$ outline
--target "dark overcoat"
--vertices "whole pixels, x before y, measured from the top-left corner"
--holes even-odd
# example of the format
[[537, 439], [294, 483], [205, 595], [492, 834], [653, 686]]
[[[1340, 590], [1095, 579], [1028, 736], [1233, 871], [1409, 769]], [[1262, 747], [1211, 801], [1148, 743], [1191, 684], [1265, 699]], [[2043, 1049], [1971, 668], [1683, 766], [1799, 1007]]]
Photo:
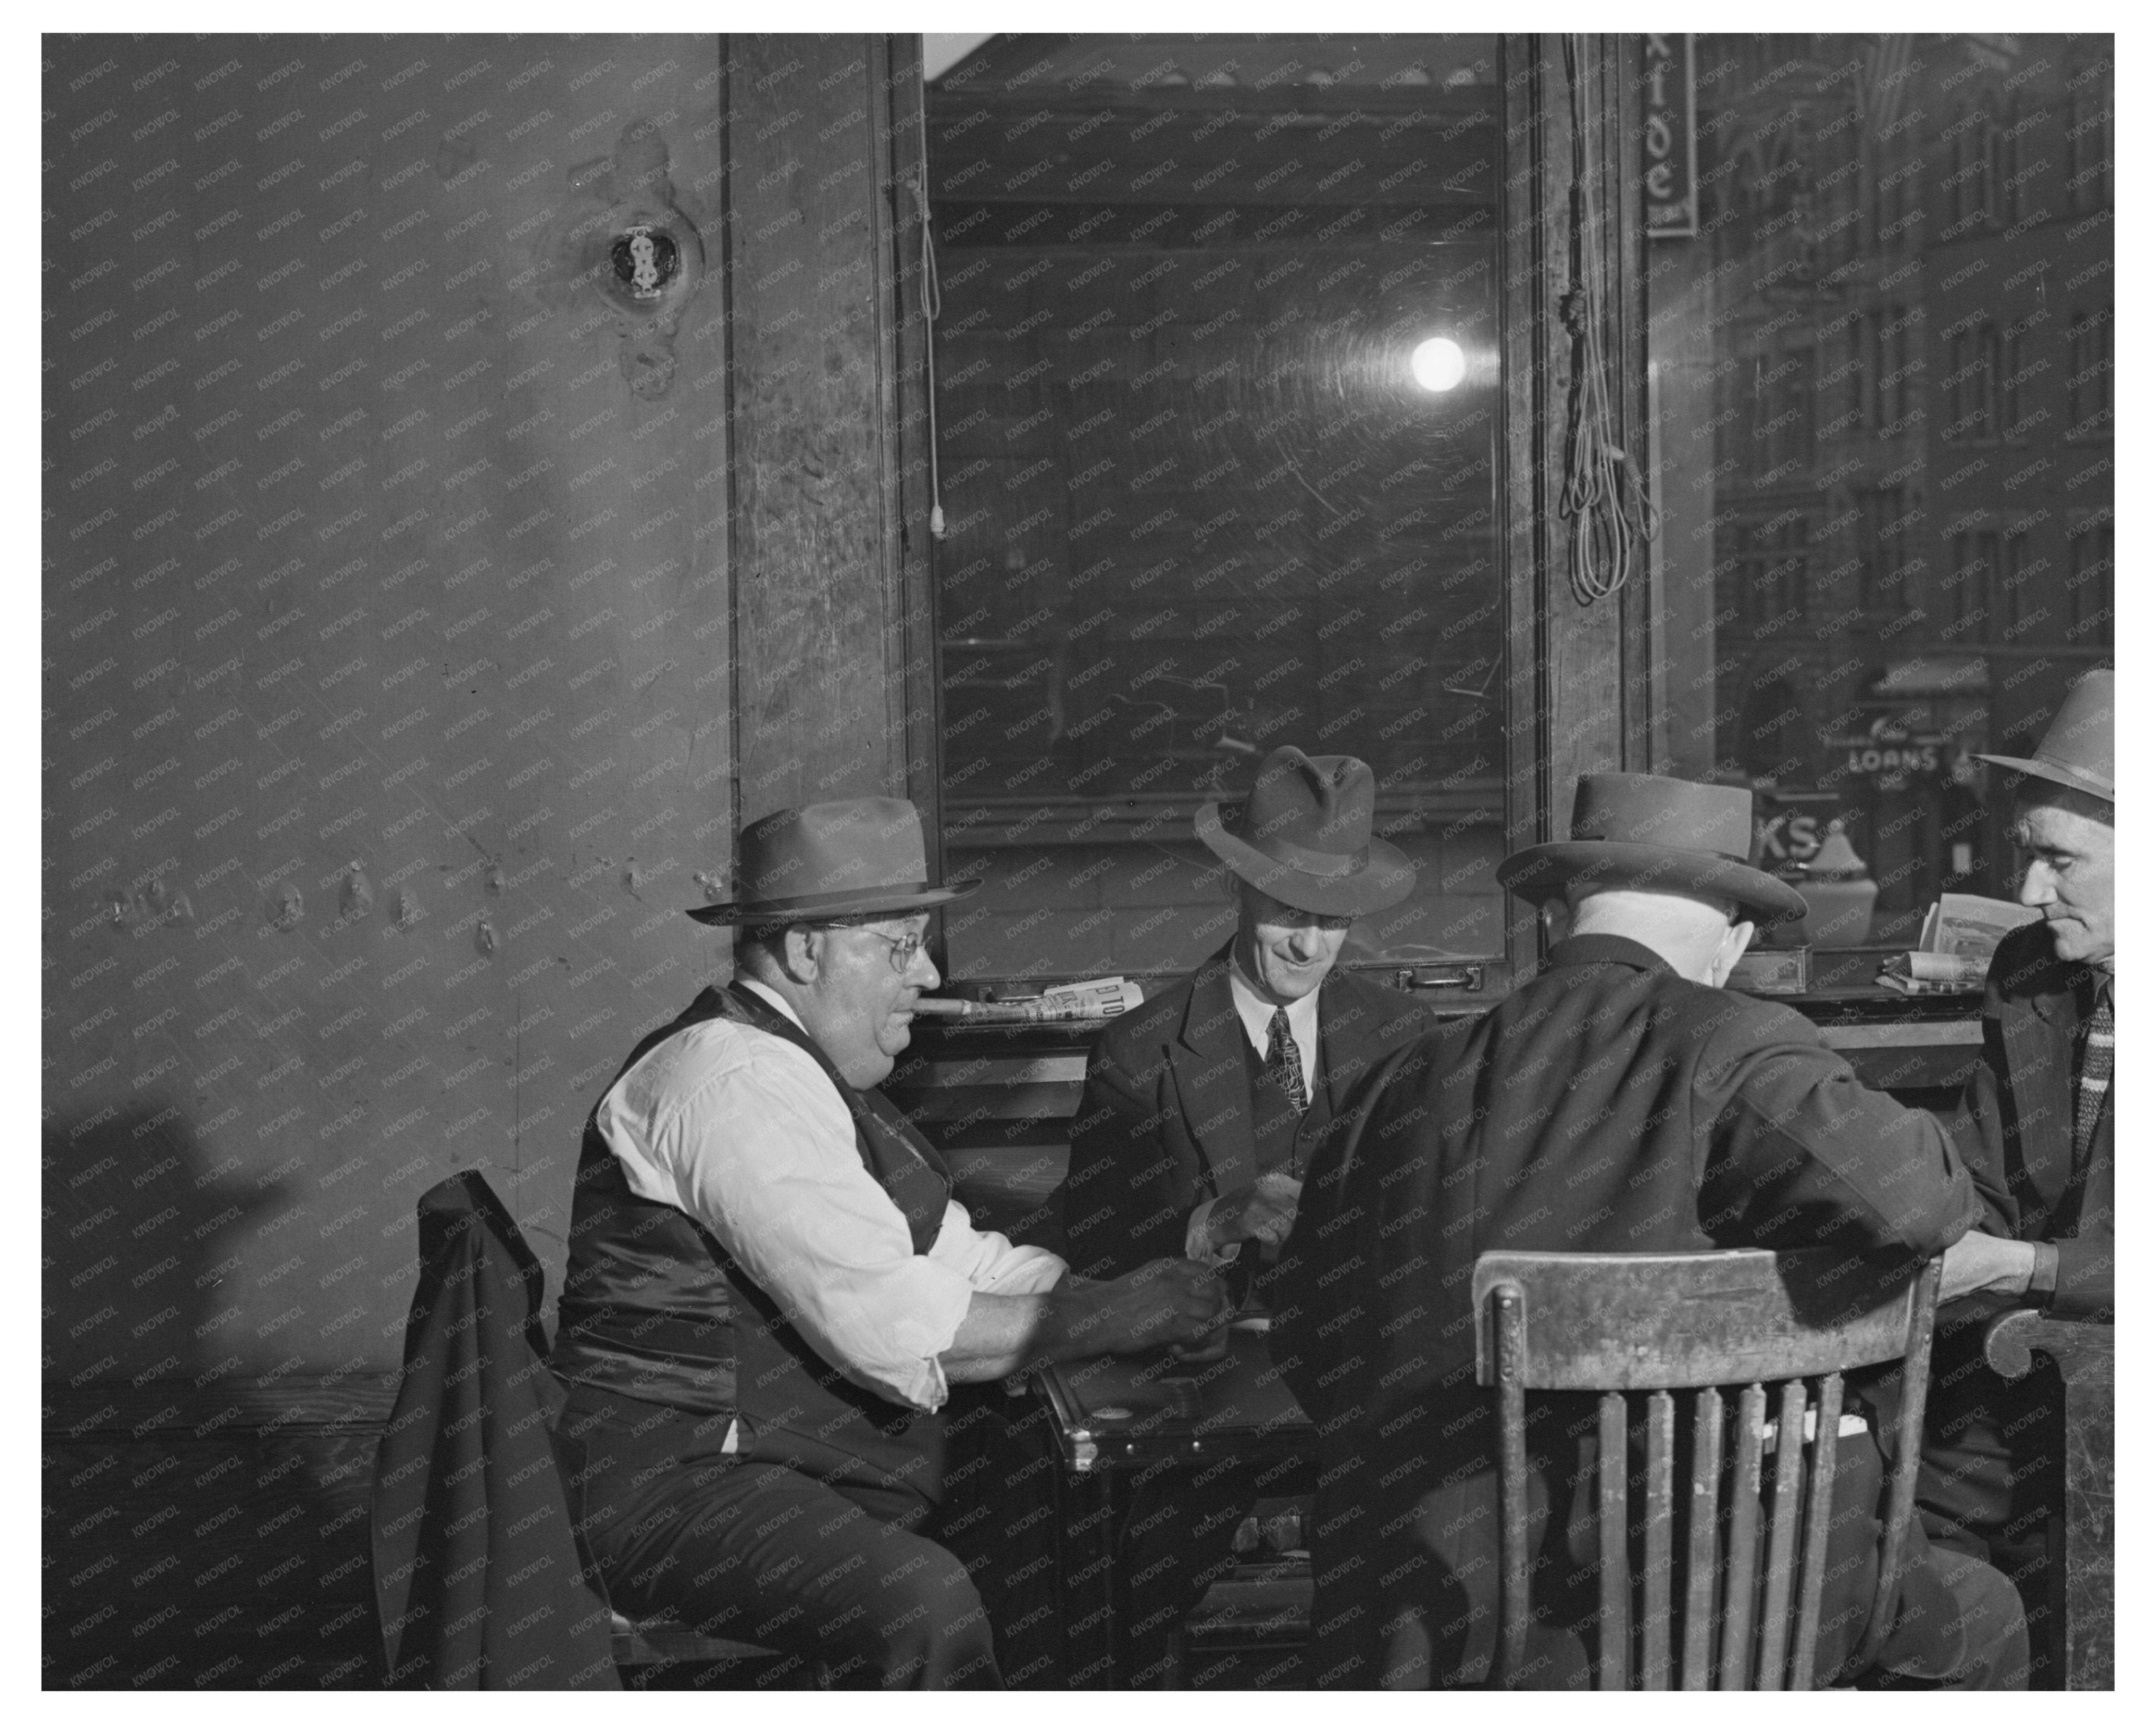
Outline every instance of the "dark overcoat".
[[[1939, 1122], [1864, 1088], [1809, 1022], [1787, 1008], [1683, 981], [1648, 947], [1612, 936], [1564, 940], [1534, 979], [1483, 1018], [1432, 1032], [1378, 1070], [1311, 1172], [1275, 1286], [1273, 1357], [1320, 1429], [1321, 1481], [1315, 1518], [1317, 1675], [1343, 1686], [1430, 1686], [1483, 1680], [1495, 1646], [1498, 1543], [1494, 1395], [1475, 1386], [1471, 1268], [1484, 1250], [1649, 1251], [1830, 1246], [1850, 1253], [1852, 1286], [1874, 1296], [1968, 1229], [1980, 1206]], [[1548, 1686], [1584, 1675], [1594, 1587], [1573, 1583], [1594, 1556], [1584, 1516], [1594, 1468], [1591, 1396], [1584, 1427], [1550, 1422], [1533, 1441], [1537, 1604], [1553, 1625]], [[1867, 1594], [1873, 1572], [1885, 1408], [1875, 1398], [1871, 1442], [1844, 1441], [1833, 1547], [1844, 1574], [1830, 1599], [1822, 1656], [1837, 1659], [1861, 1629], [1833, 1606]]]
[[2076, 1178], [2073, 1164], [2076, 1037], [2097, 979], [2089, 967], [2057, 958], [2049, 931], [2040, 922], [2015, 931], [1999, 947], [1987, 977], [1983, 1011], [1984, 1058], [1970, 1076], [1953, 1122], [1957, 1144], [1992, 1214], [1987, 1228], [2020, 1240], [2051, 1242], [2059, 1253], [2058, 1288], [2046, 1306], [2054, 1315], [2111, 1321], [2113, 1285], [2113, 1188], [2112, 1111], [2107, 1102], [2098, 1121], [2087, 1165]]
[[[1095, 1045], [1073, 1130], [1064, 1210], [1069, 1260], [1081, 1273], [1105, 1276], [1125, 1273], [1154, 1258], [1183, 1256], [1188, 1216], [1198, 1204], [1254, 1182], [1258, 1176], [1246, 1042], [1229, 983], [1229, 947], [1224, 946], [1191, 976], [1111, 1024]], [[1341, 1114], [1348, 1094], [1376, 1064], [1429, 1025], [1430, 1015], [1411, 996], [1335, 967], [1319, 985], [1317, 1080], [1296, 1152], [1302, 1166]]]
[[[2056, 1292], [2029, 1300], [2054, 1315], [2108, 1323], [2113, 1313], [2113, 1123], [2108, 1102], [2098, 1121], [2086, 1166], [2074, 1168], [2075, 1044], [2082, 1018], [2092, 1007], [2096, 975], [2086, 966], [2058, 959], [2049, 930], [2034, 923], [2002, 941], [1987, 976], [1983, 1014], [1983, 1052], [1953, 1116], [1954, 1137], [1989, 1211], [1985, 1229], [2016, 1240], [2052, 1243], [2060, 1255]], [[1989, 1544], [2002, 1557], [2041, 1543], [2041, 1516], [2058, 1505], [2056, 1386], [2046, 1371], [2013, 1383], [2000, 1379], [1983, 1357], [1983, 1329], [2010, 1301], [1979, 1296], [1943, 1311], [1927, 1414], [1928, 1437], [1920, 1499], [1931, 1533], [1978, 1555]]]

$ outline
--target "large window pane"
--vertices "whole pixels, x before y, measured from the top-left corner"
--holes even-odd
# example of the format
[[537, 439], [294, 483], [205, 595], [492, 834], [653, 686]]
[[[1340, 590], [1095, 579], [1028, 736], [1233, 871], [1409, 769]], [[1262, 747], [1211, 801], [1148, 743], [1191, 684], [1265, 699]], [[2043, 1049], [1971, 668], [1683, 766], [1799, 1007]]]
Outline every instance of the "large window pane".
[[2026, 752], [2075, 675], [2111, 654], [2111, 228], [2109, 203], [2110, 37], [1810, 35], [1695, 38], [1699, 233], [1650, 241], [1650, 367], [1662, 532], [1656, 546], [1666, 657], [1660, 752], [1677, 772], [1753, 784], [1768, 819], [1762, 854], [1770, 867], [1804, 862], [1838, 822], [1880, 886], [1871, 942], [1907, 944], [1940, 890], [2013, 891], [2001, 785], [1970, 757], [1980, 751]]
[[1356, 928], [1349, 962], [1490, 956], [1502, 951], [1502, 610], [1493, 456], [1497, 426], [1495, 37], [998, 38], [928, 87], [929, 156], [940, 304], [935, 398], [946, 536], [937, 546], [946, 870], [987, 879], [987, 890], [945, 918], [950, 967], [960, 978], [1188, 969], [1222, 940], [1233, 916], [1190, 818], [1204, 799], [1240, 795], [1259, 757], [1282, 743], [1368, 760], [1379, 780], [1378, 828], [1419, 863], [1416, 897]]

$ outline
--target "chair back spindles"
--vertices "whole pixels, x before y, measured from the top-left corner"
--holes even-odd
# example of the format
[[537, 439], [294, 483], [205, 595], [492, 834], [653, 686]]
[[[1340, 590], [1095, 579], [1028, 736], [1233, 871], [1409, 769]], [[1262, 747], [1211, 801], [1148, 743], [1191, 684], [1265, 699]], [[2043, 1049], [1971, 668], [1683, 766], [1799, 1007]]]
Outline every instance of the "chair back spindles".
[[[1881, 1549], [1881, 1578], [1871, 1616], [1853, 1663], [1861, 1670], [1872, 1663], [1892, 1626], [1898, 1580], [1907, 1558], [1923, 1436], [1924, 1414], [1930, 1370], [1929, 1345], [1909, 1352], [1903, 1367], [1897, 1419], [1895, 1469], [1890, 1482], [1888, 1517]], [[1927, 1265], [1915, 1288], [1916, 1314], [1912, 1322], [1928, 1337], [1934, 1329], [1942, 1267], [1937, 1260]]]
[[[1498, 1675], [1508, 1686], [1523, 1680], [1532, 1605], [1527, 1398], [1537, 1392], [1596, 1393], [1597, 1686], [1604, 1689], [1812, 1689], [1840, 1674], [1819, 1668], [1845, 1370], [1895, 1362], [1902, 1368], [1896, 1448], [1881, 1529], [1877, 1583], [1850, 1670], [1868, 1666], [1892, 1624], [1897, 1583], [1908, 1547], [1939, 1267], [1928, 1264], [1908, 1287], [1869, 1310], [1847, 1312], [1846, 1266], [1824, 1253], [1727, 1252], [1661, 1255], [1486, 1253], [1476, 1265], [1478, 1381], [1499, 1391], [1502, 1565]], [[1681, 1557], [1676, 1522], [1680, 1398], [1690, 1400], [1688, 1492]], [[1630, 1483], [1636, 1441], [1644, 1434], [1645, 1466], [1636, 1516]], [[1774, 1453], [1771, 1494], [1765, 1491], [1768, 1444]]]
[[1640, 1680], [1643, 1691], [1667, 1691], [1671, 1686], [1671, 1657], [1674, 1493], [1676, 1411], [1674, 1398], [1666, 1390], [1656, 1390], [1647, 1396], [1646, 1437], [1647, 1460]]
[[1530, 1598], [1527, 1542], [1527, 1475], [1525, 1434], [1525, 1308], [1518, 1288], [1500, 1288], [1494, 1297], [1499, 1365], [1502, 1523], [1501, 1534], [1502, 1639], [1500, 1670], [1507, 1683], [1519, 1677], [1526, 1661]]
[[1739, 1399], [1734, 1453], [1722, 1656], [1719, 1686], [1724, 1691], [1742, 1691], [1750, 1686], [1750, 1665], [1759, 1579], [1760, 1493], [1766, 1402], [1764, 1386], [1756, 1383], [1745, 1387]]
[[1599, 1455], [1600, 1562], [1599, 1586], [1599, 1686], [1609, 1691], [1629, 1689], [1632, 1579], [1627, 1548], [1629, 1450], [1626, 1403], [1621, 1393], [1605, 1393], [1599, 1403]]
[[1706, 1691], [1712, 1686], [1714, 1586], [1718, 1568], [1718, 1509], [1722, 1403], [1719, 1393], [1709, 1387], [1696, 1395], [1691, 1485], [1687, 1521], [1688, 1557], [1681, 1683], [1686, 1691]]
[[1832, 1499], [1842, 1398], [1840, 1373], [1830, 1372], [1821, 1381], [1815, 1405], [1815, 1435], [1811, 1444], [1796, 1637], [1788, 1686], [1791, 1691], [1808, 1691], [1815, 1686], [1822, 1596], [1833, 1511]]
[[1805, 1392], [1801, 1379], [1784, 1383], [1781, 1388], [1776, 1434], [1775, 1483], [1769, 1519], [1766, 1588], [1762, 1609], [1763, 1630], [1756, 1686], [1765, 1691], [1784, 1688], [1800, 1519]]

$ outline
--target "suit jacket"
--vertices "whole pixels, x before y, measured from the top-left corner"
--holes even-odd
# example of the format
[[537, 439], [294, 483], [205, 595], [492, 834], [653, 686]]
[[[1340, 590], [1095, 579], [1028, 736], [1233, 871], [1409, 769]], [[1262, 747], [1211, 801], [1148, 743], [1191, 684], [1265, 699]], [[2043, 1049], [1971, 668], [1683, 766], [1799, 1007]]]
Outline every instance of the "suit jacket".
[[[1320, 1429], [1321, 1480], [1316, 1520], [1317, 1669], [1333, 1682], [1478, 1682], [1495, 1646], [1498, 1542], [1494, 1394], [1475, 1386], [1471, 1268], [1487, 1249], [1633, 1252], [1828, 1245], [1848, 1253], [1851, 1302], [1871, 1301], [1970, 1226], [1981, 1207], [1940, 1123], [1865, 1089], [1806, 1020], [1787, 1008], [1682, 981], [1647, 947], [1609, 936], [1564, 940], [1535, 978], [1481, 1018], [1430, 1032], [1378, 1070], [1312, 1171], [1279, 1270], [1271, 1339], [1274, 1360]], [[1535, 1598], [1560, 1627], [1591, 1619], [1595, 1588], [1569, 1583], [1594, 1556], [1581, 1529], [1594, 1459], [1591, 1396], [1584, 1428], [1558, 1416], [1529, 1448], [1537, 1477]], [[1836, 1611], [1871, 1584], [1892, 1392], [1871, 1387], [1873, 1444], [1845, 1443], [1835, 1526], [1838, 1585], [1822, 1650], [1830, 1661], [1847, 1652], [1861, 1625]], [[1550, 1653], [1553, 1686], [1586, 1668], [1578, 1633], [1566, 1629]]]
[[[1983, 1011], [1983, 1053], [1952, 1121], [1957, 1142], [1989, 1211], [1986, 1230], [2020, 1240], [2051, 1242], [2060, 1255], [2056, 1290], [2025, 1299], [2061, 1316], [2112, 1321], [2113, 1245], [2112, 1112], [2106, 1106], [2080, 1179], [2073, 1176], [2074, 1044], [2095, 977], [2087, 967], [2058, 959], [2048, 931], [2039, 923], [2014, 931], [1999, 946], [1988, 974]], [[2046, 1367], [2015, 1381], [2000, 1378], [1984, 1357], [1983, 1335], [1991, 1319], [2015, 1302], [1979, 1294], [1943, 1310], [1933, 1355], [1919, 1503], [1931, 1537], [1976, 1555], [1991, 1552], [2010, 1563], [2044, 1544], [2046, 1515], [2056, 1512], [2063, 1441], [2056, 1381]]]
[[2002, 942], [1988, 973], [1983, 1010], [1984, 1056], [1968, 1082], [1953, 1122], [1958, 1144], [1991, 1214], [1991, 1229], [2018, 1240], [2052, 1242], [2060, 1254], [2057, 1286], [2046, 1307], [2055, 1314], [2111, 1321], [2113, 1295], [2113, 1110], [2106, 1105], [2081, 1180], [2073, 1178], [2073, 1131], [2076, 1100], [2075, 1042], [2095, 978], [2086, 966], [2058, 959], [2044, 925], [2032, 923]]
[[605, 1600], [588, 1586], [549, 1431], [563, 1396], [546, 1364], [542, 1267], [481, 1174], [468, 1170], [429, 1189], [418, 1201], [420, 1278], [408, 1322], [403, 1370], [393, 1416], [378, 1449], [371, 1508], [374, 1580], [391, 1686], [457, 1689], [618, 1689]]
[[[1188, 1216], [1197, 1204], [1254, 1182], [1257, 1176], [1245, 1033], [1229, 987], [1229, 947], [1224, 946], [1190, 977], [1110, 1025], [1095, 1044], [1073, 1132], [1064, 1202], [1069, 1261], [1082, 1275], [1122, 1274], [1153, 1258], [1183, 1256]], [[1383, 1059], [1431, 1022], [1414, 997], [1335, 968], [1319, 986], [1317, 1070], [1306, 1143], [1342, 1116], [1350, 1090]]]

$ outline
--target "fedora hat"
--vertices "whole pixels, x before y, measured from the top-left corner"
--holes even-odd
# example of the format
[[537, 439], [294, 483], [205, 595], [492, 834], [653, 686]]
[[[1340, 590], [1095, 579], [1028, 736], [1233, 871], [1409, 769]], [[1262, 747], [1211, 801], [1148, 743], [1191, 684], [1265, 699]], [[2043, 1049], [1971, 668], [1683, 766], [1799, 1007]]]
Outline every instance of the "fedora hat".
[[2032, 757], [2023, 758], [1979, 753], [1975, 758], [2030, 777], [2063, 785], [2108, 802], [2114, 802], [2114, 672], [2099, 669], [2085, 674], [2070, 690]]
[[925, 842], [917, 811], [910, 800], [865, 797], [779, 809], [753, 822], [739, 834], [736, 899], [690, 909], [687, 915], [705, 923], [773, 923], [875, 913], [906, 914], [952, 901], [977, 889], [978, 880], [942, 887], [928, 885]]
[[1733, 900], [1762, 926], [1803, 917], [1807, 906], [1793, 887], [1748, 865], [1753, 837], [1751, 792], [1733, 787], [1704, 784], [1656, 775], [1608, 772], [1582, 774], [1576, 788], [1570, 839], [1535, 845], [1506, 859], [1496, 872], [1502, 885], [1536, 904], [1558, 895], [1573, 882], [1717, 896]]
[[1209, 802], [1199, 808], [1194, 824], [1198, 836], [1236, 876], [1285, 905], [1314, 914], [1357, 916], [1388, 907], [1408, 897], [1414, 885], [1414, 865], [1399, 849], [1371, 833], [1376, 790], [1370, 767], [1347, 755], [1309, 757], [1292, 746], [1281, 747], [1266, 757], [1245, 802], [1224, 813], [1222, 802]]

